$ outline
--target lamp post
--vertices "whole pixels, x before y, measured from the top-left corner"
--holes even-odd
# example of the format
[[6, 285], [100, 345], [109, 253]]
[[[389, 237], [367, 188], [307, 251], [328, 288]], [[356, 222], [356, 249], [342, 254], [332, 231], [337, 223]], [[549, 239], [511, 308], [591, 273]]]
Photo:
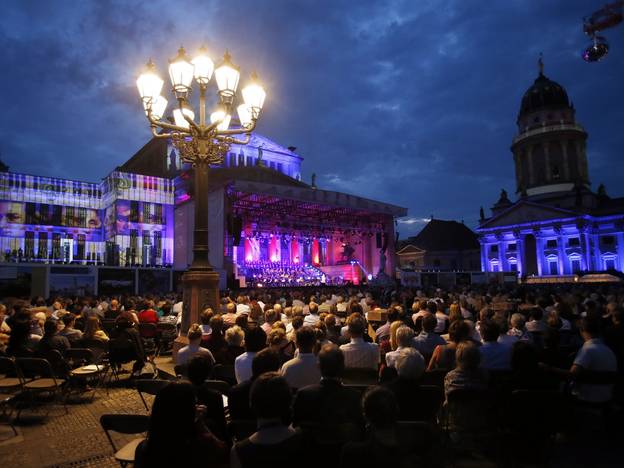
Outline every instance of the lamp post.
[[[217, 311], [219, 306], [219, 274], [210, 266], [208, 240], [208, 169], [211, 164], [220, 164], [232, 143], [244, 145], [249, 143], [251, 132], [255, 129], [266, 95], [264, 90], [257, 80], [256, 73], [252, 74], [250, 83], [242, 90], [243, 101], [237, 108], [240, 127], [230, 128], [231, 113], [240, 76], [239, 69], [232, 63], [230, 55], [226, 52], [221, 63], [216, 69], [205, 48], [201, 48], [191, 61], [182, 46], [170, 61], [168, 69], [176, 104], [173, 110], [173, 123], [162, 121], [168, 102], [161, 94], [164, 81], [157, 73], [154, 63], [150, 60], [137, 80], [137, 86], [154, 138], [170, 139], [180, 155], [181, 161], [192, 164], [194, 171], [194, 204], [193, 261], [188, 271], [183, 275], [184, 293], [183, 299], [182, 336], [176, 347], [186, 342], [185, 335], [191, 323], [198, 322], [200, 311], [208, 305]], [[210, 115], [210, 122], [206, 121], [207, 92], [213, 73], [217, 86], [218, 106]], [[189, 98], [194, 78], [199, 88], [199, 117], [197, 121]]]

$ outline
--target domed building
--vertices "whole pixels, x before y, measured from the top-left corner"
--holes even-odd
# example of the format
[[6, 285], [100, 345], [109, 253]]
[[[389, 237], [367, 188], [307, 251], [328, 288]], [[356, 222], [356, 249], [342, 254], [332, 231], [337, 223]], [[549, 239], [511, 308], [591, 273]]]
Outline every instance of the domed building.
[[517, 200], [513, 202], [504, 190], [491, 209], [491, 216], [487, 219], [482, 209], [478, 231], [481, 248], [482, 271], [491, 272], [516, 271], [521, 276], [569, 275], [591, 271], [624, 271], [624, 198], [610, 198], [601, 184], [595, 192], [591, 189], [586, 152], [587, 132], [576, 120], [574, 107], [564, 87], [544, 75], [541, 59], [538, 76], [523, 96], [517, 120], [518, 133], [513, 139], [511, 147], [515, 166]]

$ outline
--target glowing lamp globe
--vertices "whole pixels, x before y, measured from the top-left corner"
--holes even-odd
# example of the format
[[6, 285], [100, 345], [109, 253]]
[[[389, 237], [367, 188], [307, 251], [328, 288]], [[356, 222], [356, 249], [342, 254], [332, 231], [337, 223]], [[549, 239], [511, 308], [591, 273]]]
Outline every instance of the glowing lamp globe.
[[227, 130], [229, 127], [231, 116], [230, 114], [227, 114], [223, 108], [219, 108], [219, 109], [212, 113], [210, 117], [211, 123], [221, 122], [217, 125], [217, 129], [221, 131]]
[[207, 54], [207, 51], [205, 47], [200, 47], [198, 54], [191, 62], [194, 68], [194, 78], [200, 85], [205, 86], [207, 85], [211, 78], [214, 70], [214, 63]]
[[151, 117], [156, 120], [161, 120], [165, 112], [168, 103], [167, 99], [159, 95], [152, 102], [148, 103], [144, 101], [145, 114], [149, 116], [149, 112], [151, 112]]
[[241, 126], [246, 128], [252, 124], [252, 110], [250, 106], [244, 103], [237, 106], [237, 112]]
[[181, 96], [187, 94], [190, 89], [194, 74], [194, 66], [190, 62], [183, 47], [178, 50], [178, 55], [174, 58], [170, 60], [169, 71], [170, 78], [174, 91]]
[[187, 129], [190, 127], [190, 123], [185, 119], [184, 115], [188, 116], [191, 120], [194, 119], [194, 113], [192, 109], [188, 105], [184, 104], [182, 109], [176, 108], [173, 112], [174, 121], [177, 126]]
[[158, 75], [154, 63], [150, 60], [147, 64], [145, 69], [138, 78], [136, 82], [140, 97], [141, 97], [142, 101], [148, 105], [160, 95], [164, 82]]
[[266, 93], [261, 85], [257, 82], [257, 76], [254, 72], [252, 75], [252, 80], [242, 91], [243, 98], [245, 103], [251, 108], [252, 112], [252, 116], [254, 119], [258, 118], [260, 112], [263, 106], [266, 97]]
[[236, 91], [240, 75], [239, 69], [231, 61], [231, 57], [228, 52], [226, 52], [223, 61], [218, 68], [214, 71], [215, 77], [219, 91], [219, 94], [226, 99], [232, 99]]

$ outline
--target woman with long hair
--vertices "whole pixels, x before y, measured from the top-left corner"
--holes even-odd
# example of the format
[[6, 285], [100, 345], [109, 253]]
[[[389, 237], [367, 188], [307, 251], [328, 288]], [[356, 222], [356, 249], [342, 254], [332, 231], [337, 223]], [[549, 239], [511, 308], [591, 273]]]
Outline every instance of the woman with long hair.
[[83, 339], [93, 340], [94, 339], [106, 342], [109, 341], [109, 337], [107, 335], [100, 327], [100, 323], [98, 317], [92, 316], [87, 319], [84, 330], [83, 335]]
[[147, 438], [138, 445], [135, 454], [135, 467], [140, 468], [158, 466], [224, 466], [227, 462], [227, 446], [219, 439], [205, 426], [203, 415], [205, 408], [196, 404], [195, 392], [191, 383], [174, 381], [163, 388], [157, 394], [152, 407]]

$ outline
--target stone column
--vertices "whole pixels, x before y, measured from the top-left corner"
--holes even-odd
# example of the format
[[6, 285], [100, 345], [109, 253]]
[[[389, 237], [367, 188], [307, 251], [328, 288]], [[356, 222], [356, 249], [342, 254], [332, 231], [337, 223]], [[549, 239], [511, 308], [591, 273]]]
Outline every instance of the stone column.
[[482, 236], [479, 239], [480, 244], [481, 262], [481, 269], [484, 273], [485, 272], [489, 271], [488, 267], [487, 254], [487, 250], [488, 246], [485, 242]]
[[535, 175], [533, 167], [533, 155], [532, 146], [529, 145], [527, 148], [528, 174], [529, 172], [529, 184], [525, 184], [528, 185], [534, 185], [536, 181], [535, 180]]
[[616, 268], [620, 271], [624, 271], [624, 232], [619, 232], [616, 234], [617, 244], [617, 256], [618, 256]]
[[604, 269], [602, 261], [600, 248], [599, 237], [597, 234], [592, 234], [593, 251], [594, 269], [598, 271], [603, 271]]
[[550, 163], [549, 146], [548, 142], [543, 142], [542, 145], [544, 153], [545, 167], [546, 172], [545, 177], [545, 178], [547, 182], [551, 182], [551, 170]]
[[516, 263], [518, 275], [522, 277], [524, 270], [524, 240], [521, 236], [519, 232], [514, 232], [514, 239], [516, 243]]
[[568, 181], [570, 177], [570, 170], [568, 158], [567, 153], [567, 140], [563, 140], [565, 141], [559, 141], [559, 145], [561, 146], [563, 159], [563, 174], [564, 180]]
[[544, 255], [543, 250], [543, 240], [539, 231], [533, 233], [536, 240], [536, 260], [538, 272], [538, 276], [543, 276], [543, 268], [544, 264], [543, 259]]
[[499, 267], [500, 272], [506, 271], [506, 243], [502, 240], [500, 240], [498, 244]]
[[566, 239], [560, 234], [560, 230], [558, 230], [557, 242], [559, 261], [559, 274], [564, 275], [566, 272], [566, 260], [565, 248], [564, 244]]
[[580, 230], [582, 249], [583, 253], [583, 257], [585, 265], [585, 269], [589, 271], [594, 269], [593, 265], [592, 256], [589, 233], [585, 230], [581, 231]]

